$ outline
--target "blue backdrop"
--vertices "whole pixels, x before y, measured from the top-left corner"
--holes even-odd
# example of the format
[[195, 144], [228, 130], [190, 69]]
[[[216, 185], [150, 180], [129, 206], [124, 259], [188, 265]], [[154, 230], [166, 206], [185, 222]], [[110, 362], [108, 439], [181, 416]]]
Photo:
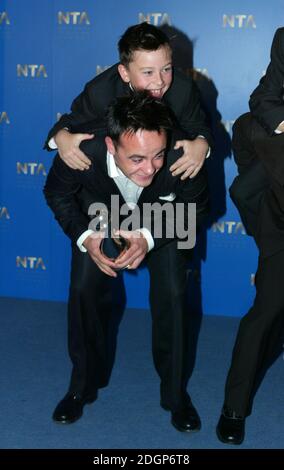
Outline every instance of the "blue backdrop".
[[[276, 28], [283, 25], [284, 0], [270, 2], [226, 0], [196, 2], [192, 0], [125, 0], [121, 2], [114, 0], [0, 0], [0, 199], [0, 295], [55, 300], [67, 300], [70, 254], [69, 241], [58, 227], [44, 201], [42, 188], [53, 156], [42, 149], [46, 134], [60, 113], [68, 112], [72, 99], [79, 93], [86, 82], [117, 60], [116, 44], [120, 36], [128, 26], [145, 20], [169, 30], [176, 35], [175, 46], [176, 65], [191, 74], [193, 66], [205, 107], [210, 118], [216, 141], [216, 148], [208, 164], [213, 203], [213, 219], [200, 248], [204, 260], [201, 265], [203, 311], [207, 314], [242, 315], [249, 306], [254, 296], [253, 277], [257, 259], [257, 252], [252, 240], [245, 234], [237, 212], [225, 192], [236, 174], [236, 169], [230, 153], [230, 136], [232, 124], [239, 115], [248, 110], [248, 98], [268, 66], [270, 46]], [[145, 269], [133, 275], [125, 274], [129, 307], [148, 307], [148, 275]]]

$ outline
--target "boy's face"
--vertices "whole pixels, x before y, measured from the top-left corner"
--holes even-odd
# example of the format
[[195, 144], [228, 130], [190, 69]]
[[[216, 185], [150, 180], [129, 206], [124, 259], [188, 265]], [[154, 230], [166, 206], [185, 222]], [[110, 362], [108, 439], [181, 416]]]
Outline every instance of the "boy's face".
[[138, 50], [134, 52], [132, 60], [127, 67], [121, 64], [118, 66], [118, 70], [123, 81], [131, 84], [134, 90], [148, 90], [153, 97], [161, 99], [162, 97], [170, 87], [172, 80], [172, 56], [171, 49], [167, 46], [161, 46], [160, 48], [154, 51]]
[[146, 187], [151, 184], [156, 173], [160, 170], [163, 165], [167, 140], [166, 132], [159, 133], [155, 131], [137, 130], [139, 131], [135, 133], [124, 133], [119, 137], [119, 141], [116, 145], [109, 136], [105, 139], [108, 150], [114, 157], [116, 164], [124, 174], [127, 177], [141, 187]]

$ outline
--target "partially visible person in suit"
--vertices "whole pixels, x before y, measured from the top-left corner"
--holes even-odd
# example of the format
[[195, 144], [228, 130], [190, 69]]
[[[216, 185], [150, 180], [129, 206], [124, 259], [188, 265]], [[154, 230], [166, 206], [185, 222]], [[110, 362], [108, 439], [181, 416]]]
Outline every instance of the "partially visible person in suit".
[[276, 138], [278, 133], [284, 132], [284, 109], [283, 94], [284, 90], [283, 86], [284, 80], [284, 28], [279, 28], [275, 33], [271, 48], [271, 60], [266, 71], [266, 73], [261, 79], [259, 84], [250, 96], [249, 106], [252, 114], [267, 132], [272, 137]]
[[[267, 142], [270, 142], [272, 150], [278, 145], [277, 141], [284, 130], [284, 103], [283, 99], [284, 67], [284, 28], [278, 28], [273, 39], [271, 49], [271, 60], [267, 68], [266, 73], [261, 79], [259, 84], [250, 96], [249, 104], [252, 116], [254, 117], [267, 133]], [[238, 165], [240, 176], [236, 178], [230, 190], [230, 194], [234, 202], [238, 208], [245, 227], [248, 234], [254, 236], [256, 218], [252, 215], [257, 213], [258, 199], [266, 188], [268, 183], [267, 178], [262, 166], [257, 158], [252, 161], [252, 154], [251, 147], [245, 149], [243, 139], [240, 132], [236, 131], [233, 135], [233, 146], [237, 155]], [[247, 138], [246, 142], [249, 146], [249, 141]]]
[[275, 33], [271, 48], [271, 60], [265, 75], [251, 95], [249, 103], [251, 112], [241, 116], [234, 124], [232, 146], [239, 173], [230, 188], [231, 197], [237, 207], [248, 234], [253, 236], [259, 249], [258, 267], [255, 279], [256, 295], [253, 306], [241, 321], [233, 352], [232, 360], [226, 383], [223, 411], [217, 426], [217, 436], [222, 442], [230, 444], [241, 444], [245, 435], [245, 419], [251, 412], [252, 402], [259, 378], [277, 346], [277, 339], [282, 331], [284, 300], [282, 284], [284, 260], [284, 228], [283, 224], [284, 194], [283, 190], [284, 176], [283, 154], [284, 146], [284, 109], [283, 94], [284, 72], [284, 28], [279, 28]]
[[[187, 138], [176, 141], [176, 148], [183, 147], [183, 155], [172, 165], [171, 170], [174, 176], [182, 174], [182, 178], [194, 177], [203, 166], [205, 158], [210, 152], [208, 145], [212, 146], [212, 139], [210, 131], [205, 121], [205, 115], [201, 108], [198, 90], [192, 78], [187, 77], [177, 70], [173, 71], [172, 64], [172, 51], [169, 38], [158, 28], [145, 22], [129, 27], [123, 34], [118, 44], [120, 63], [114, 65], [104, 72], [87, 83], [81, 94], [73, 101], [70, 114], [64, 114], [53, 128], [49, 132], [45, 146], [47, 149], [58, 148], [59, 155], [67, 165], [74, 169], [87, 170], [91, 162], [80, 147], [81, 140], [94, 137], [82, 132], [86, 130], [82, 125], [94, 119], [103, 121], [107, 107], [116, 97], [130, 94], [134, 90], [140, 90], [147, 89], [155, 98], [163, 100], [170, 106], [181, 126], [187, 134]], [[81, 125], [81, 133], [74, 133], [73, 129]]]
[[217, 426], [217, 435], [220, 441], [229, 444], [242, 444], [245, 434], [245, 419], [251, 413], [253, 397], [264, 373], [279, 350], [278, 346], [282, 344], [284, 316], [284, 291], [283, 287], [284, 271], [284, 187], [284, 135], [280, 135], [275, 139], [270, 137], [259, 123], [254, 119], [250, 113], [245, 113], [235, 123], [233, 129], [233, 150], [239, 173], [231, 188], [233, 199], [237, 206], [241, 216], [254, 238], [259, 249], [259, 255], [257, 271], [255, 278], [256, 295], [253, 306], [241, 320], [233, 352], [231, 364], [226, 383], [223, 410]]
[[[174, 210], [177, 202], [183, 202], [186, 216], [189, 203], [196, 203], [197, 225], [205, 218], [208, 208], [208, 194], [205, 168], [201, 169], [195, 177], [184, 181], [172, 176], [170, 168], [180, 155], [180, 149], [173, 148], [176, 136], [174, 131], [169, 142], [169, 133], [174, 128], [169, 106], [145, 93], [118, 98], [110, 107], [106, 119], [107, 128], [106, 137], [102, 138], [97, 131], [94, 139], [82, 141], [81, 147], [92, 163], [85, 172], [72, 169], [57, 155], [49, 172], [44, 190], [47, 202], [65, 233], [72, 239], [72, 263], [68, 310], [69, 353], [73, 366], [68, 394], [58, 403], [52, 418], [59, 423], [72, 423], [80, 418], [85, 404], [92, 402], [97, 398], [97, 391], [108, 384], [108, 329], [111, 316], [111, 278], [118, 276], [117, 269], [136, 269], [144, 259], [150, 272], [150, 302], [152, 317], [152, 343], [154, 364], [160, 377], [160, 405], [171, 412], [171, 423], [180, 431], [190, 432], [200, 430], [200, 419], [187, 392], [188, 328], [188, 311], [186, 307], [186, 289], [188, 259], [191, 249], [178, 249], [178, 232], [173, 239], [166, 233], [164, 223], [160, 235], [155, 230], [156, 216], [151, 212], [149, 223], [144, 227], [139, 218], [138, 227], [119, 232], [129, 242], [129, 248], [113, 261], [101, 251], [104, 233], [89, 228], [88, 210], [90, 203], [103, 203], [110, 211], [112, 196], [119, 197], [119, 208], [126, 203], [132, 208], [138, 208], [142, 218], [151, 203], [160, 203], [163, 209], [167, 203]], [[187, 218], [184, 224], [193, 231], [194, 221]], [[175, 212], [174, 222], [180, 222]], [[120, 213], [114, 215], [123, 219]], [[165, 152], [170, 143], [170, 151]]]

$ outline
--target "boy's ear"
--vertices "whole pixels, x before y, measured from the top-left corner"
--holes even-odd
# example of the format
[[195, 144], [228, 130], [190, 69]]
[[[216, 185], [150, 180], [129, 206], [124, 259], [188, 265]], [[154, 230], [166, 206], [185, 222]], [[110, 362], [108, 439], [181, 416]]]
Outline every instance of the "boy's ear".
[[124, 65], [120, 64], [118, 66], [118, 71], [122, 80], [127, 83], [131, 82], [130, 81], [129, 74], [127, 69]]

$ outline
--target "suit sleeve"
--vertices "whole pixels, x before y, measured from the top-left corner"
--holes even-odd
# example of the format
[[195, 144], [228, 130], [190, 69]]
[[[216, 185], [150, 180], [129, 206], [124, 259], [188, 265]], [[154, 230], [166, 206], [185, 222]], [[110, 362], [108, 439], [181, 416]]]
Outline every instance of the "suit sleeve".
[[251, 163], [256, 157], [255, 150], [252, 141], [252, 117], [251, 113], [245, 113], [238, 118], [235, 122], [232, 129], [232, 147], [234, 158], [238, 168], [238, 171], [241, 175], [248, 168]]
[[[201, 225], [204, 220], [207, 216], [209, 212], [209, 195], [208, 180], [206, 167], [205, 164], [194, 178], [188, 178], [182, 181], [179, 176], [173, 177], [170, 173], [170, 178], [175, 178], [175, 183], [176, 187], [175, 191], [176, 195], [175, 203], [181, 202], [184, 203], [185, 210], [187, 214], [187, 203], [196, 203], [196, 208], [197, 226]], [[176, 150], [173, 147], [175, 141], [183, 138], [179, 131], [174, 131], [172, 136], [171, 149], [167, 156], [169, 166], [180, 157], [180, 149]]]
[[210, 129], [207, 124], [206, 120], [206, 116], [201, 106], [201, 103], [199, 91], [193, 79], [192, 78], [188, 84], [185, 94], [184, 103], [180, 119], [180, 125], [183, 130], [190, 136], [188, 137], [194, 138], [200, 135], [205, 137], [210, 147], [214, 146], [213, 145], [213, 140], [212, 135]]
[[85, 85], [84, 89], [78, 97], [73, 100], [71, 107], [71, 113], [67, 114], [63, 114], [59, 120], [52, 128], [49, 132], [45, 143], [44, 148], [48, 150], [51, 150], [48, 144], [49, 140], [56, 135], [58, 131], [64, 128], [72, 129], [72, 128], [80, 126], [90, 121], [97, 119], [101, 114], [102, 116], [104, 111], [100, 107], [99, 100], [100, 99], [96, 100], [95, 93], [95, 79]]
[[[170, 242], [174, 238], [180, 240], [184, 240], [184, 235], [180, 237], [180, 226], [182, 231], [187, 233], [186, 238], [190, 232], [190, 237], [195, 234], [195, 230], [202, 224], [207, 217], [209, 212], [209, 195], [206, 169], [204, 165], [195, 178], [188, 178], [182, 182], [179, 177], [173, 177], [169, 171], [168, 176], [169, 179], [175, 179], [174, 190], [176, 198], [172, 204], [173, 212], [169, 212], [169, 217], [164, 212], [160, 221], [162, 228], [162, 237], [158, 238], [153, 236], [155, 244], [154, 249], [158, 249], [162, 246]], [[169, 166], [180, 157], [180, 150], [172, 150], [168, 154]], [[193, 214], [188, 209], [188, 204], [196, 204], [196, 221], [192, 221], [189, 217]], [[180, 134], [175, 134], [173, 140], [182, 138]], [[174, 236], [170, 238], [167, 237], [167, 231]], [[157, 216], [154, 221], [157, 223]], [[174, 213], [174, 218], [170, 215]]]
[[252, 114], [271, 136], [273, 135], [275, 130], [284, 119], [283, 87], [284, 79], [284, 28], [281, 28], [276, 31], [272, 44], [271, 51], [271, 60], [268, 66], [265, 76], [260, 80], [259, 84], [250, 97], [249, 104]]
[[56, 135], [58, 131], [64, 128], [68, 128], [72, 132], [89, 132], [90, 123], [97, 122], [101, 126], [103, 126], [105, 121], [105, 115], [108, 104], [123, 90], [123, 83], [119, 78], [116, 65], [112, 66], [112, 67], [96, 77], [86, 84], [82, 92], [73, 100], [71, 107], [71, 112], [68, 114], [63, 114], [58, 122], [53, 127], [50, 131], [47, 137], [44, 148], [51, 150], [48, 144], [49, 140]]
[[207, 173], [206, 168], [202, 167], [198, 174], [193, 178], [178, 182], [179, 187], [177, 193], [177, 197], [176, 202], [183, 202], [185, 209], [185, 222], [187, 222], [186, 226], [190, 228], [190, 221], [187, 220], [187, 204], [196, 204], [196, 226], [199, 227], [204, 221], [207, 217], [209, 213], [209, 195]]
[[67, 236], [75, 243], [79, 237], [84, 231], [88, 229], [89, 219], [81, 209], [77, 196], [81, 188], [81, 184], [78, 182], [77, 175], [78, 170], [72, 170], [61, 160], [57, 153], [52, 166], [48, 174], [45, 186], [43, 192], [48, 205], [53, 212], [57, 221]]

